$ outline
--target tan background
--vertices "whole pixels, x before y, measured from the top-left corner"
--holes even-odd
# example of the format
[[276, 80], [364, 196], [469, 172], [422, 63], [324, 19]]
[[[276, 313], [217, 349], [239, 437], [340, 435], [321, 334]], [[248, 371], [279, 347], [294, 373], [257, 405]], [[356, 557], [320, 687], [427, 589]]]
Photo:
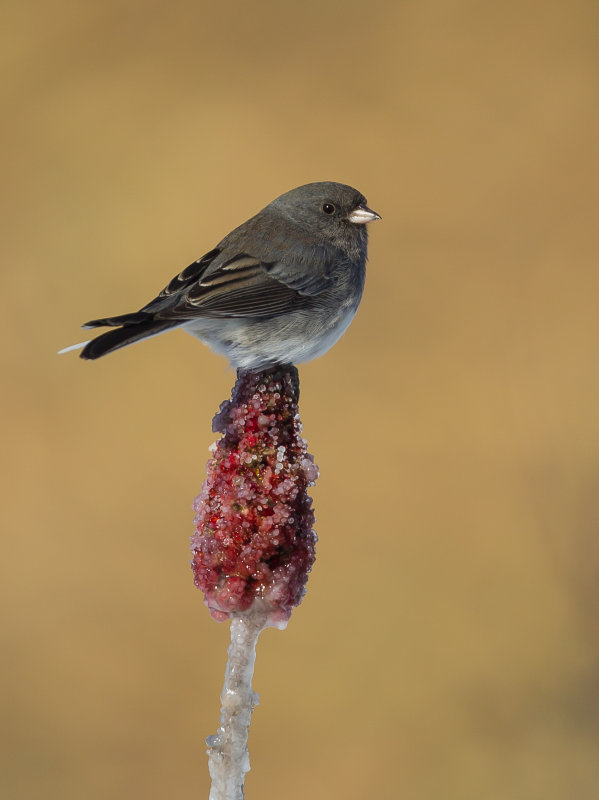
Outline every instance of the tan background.
[[137, 309], [183, 267], [278, 194], [307, 180], [334, 179], [356, 185], [385, 219], [373, 226], [366, 297], [355, 323], [334, 352], [301, 369], [304, 430], [322, 473], [314, 493], [320, 542], [307, 597], [285, 632], [267, 631], [260, 641], [255, 684], [262, 701], [254, 716], [247, 798], [409, 798], [413, 800], [594, 800], [599, 794], [599, 414], [598, 234], [599, 12], [595, 0], [344, 2], [260, 3], [70, 2], [10, 3], [2, 51], [2, 375], [3, 475], [1, 586], [6, 621], [0, 677], [7, 704], [2, 796], [9, 798], [207, 798], [208, 776], [202, 739], [215, 731], [228, 630], [210, 619], [189, 572], [190, 505], [203, 480], [212, 415], [234, 380], [223, 361], [182, 333], [172, 333], [90, 365], [54, 351], [82, 337], [77, 325], [91, 317]]

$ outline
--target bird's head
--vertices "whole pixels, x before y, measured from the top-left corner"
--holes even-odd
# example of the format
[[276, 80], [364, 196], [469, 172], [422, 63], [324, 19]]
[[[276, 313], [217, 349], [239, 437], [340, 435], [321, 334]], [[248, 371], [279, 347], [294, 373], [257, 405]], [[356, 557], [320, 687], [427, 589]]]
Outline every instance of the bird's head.
[[292, 221], [311, 236], [344, 249], [366, 241], [366, 223], [380, 219], [380, 215], [368, 208], [366, 199], [360, 192], [350, 186], [334, 182], [315, 182], [298, 187], [276, 198], [269, 206], [273, 210]]

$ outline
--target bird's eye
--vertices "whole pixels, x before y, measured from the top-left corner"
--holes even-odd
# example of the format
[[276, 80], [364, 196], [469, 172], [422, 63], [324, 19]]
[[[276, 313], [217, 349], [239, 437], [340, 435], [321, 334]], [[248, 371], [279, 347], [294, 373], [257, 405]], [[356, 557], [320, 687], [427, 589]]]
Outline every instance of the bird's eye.
[[336, 210], [334, 205], [330, 203], [325, 203], [322, 208], [322, 209], [326, 214], [330, 215], [334, 214]]

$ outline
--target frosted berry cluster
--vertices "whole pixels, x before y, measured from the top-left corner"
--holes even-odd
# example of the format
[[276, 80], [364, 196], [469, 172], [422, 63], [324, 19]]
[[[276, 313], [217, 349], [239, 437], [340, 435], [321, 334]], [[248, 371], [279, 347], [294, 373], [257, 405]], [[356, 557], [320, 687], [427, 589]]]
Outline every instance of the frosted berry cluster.
[[267, 624], [284, 628], [293, 608], [301, 601], [315, 554], [314, 517], [307, 488], [315, 482], [318, 471], [302, 437], [298, 411], [299, 381], [297, 370], [292, 366], [282, 366], [261, 372], [239, 371], [231, 400], [223, 403], [213, 422], [213, 430], [224, 435], [212, 448], [213, 456], [207, 464], [207, 478], [194, 504], [196, 532], [192, 538], [192, 566], [196, 586], [204, 592], [206, 603], [214, 620], [223, 621], [233, 612], [245, 611], [255, 602], [261, 602], [268, 614]]

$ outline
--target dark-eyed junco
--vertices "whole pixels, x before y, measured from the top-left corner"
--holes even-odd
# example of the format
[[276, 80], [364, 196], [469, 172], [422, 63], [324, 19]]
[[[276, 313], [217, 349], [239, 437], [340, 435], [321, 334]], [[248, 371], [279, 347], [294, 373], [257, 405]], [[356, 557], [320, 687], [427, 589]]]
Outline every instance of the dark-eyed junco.
[[225, 355], [235, 368], [260, 369], [278, 363], [301, 363], [322, 355], [341, 337], [354, 317], [363, 292], [367, 254], [366, 224], [381, 217], [368, 208], [364, 196], [350, 186], [332, 182], [318, 182], [301, 186], [280, 196], [253, 217], [227, 235], [215, 248], [183, 270], [149, 303], [137, 312], [89, 321], [83, 328], [115, 327], [90, 341], [66, 350], [82, 347], [81, 358], [95, 359], [134, 342], [177, 327], [183, 328], [210, 346], [217, 353]]

